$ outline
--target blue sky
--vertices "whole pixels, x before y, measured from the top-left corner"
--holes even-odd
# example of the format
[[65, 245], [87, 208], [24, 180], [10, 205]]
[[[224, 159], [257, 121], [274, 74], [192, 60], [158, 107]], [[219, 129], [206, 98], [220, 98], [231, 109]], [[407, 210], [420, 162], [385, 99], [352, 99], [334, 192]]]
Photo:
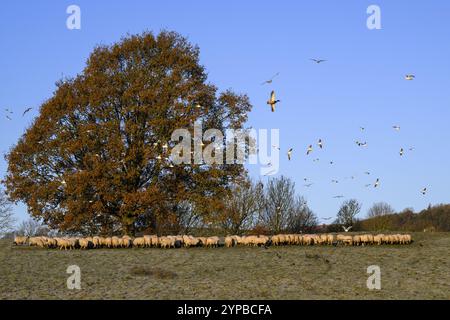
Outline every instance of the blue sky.
[[[174, 30], [186, 36], [201, 48], [201, 61], [208, 70], [209, 80], [223, 90], [230, 88], [248, 94], [254, 106], [248, 122], [255, 128], [280, 128], [281, 160], [279, 173], [291, 177], [297, 184], [298, 193], [306, 197], [312, 209], [321, 217], [331, 216], [337, 212], [341, 199], [332, 199], [336, 195], [359, 199], [363, 204], [362, 217], [373, 202], [386, 201], [399, 211], [408, 206], [420, 210], [431, 204], [449, 203], [450, 170], [445, 160], [450, 158], [448, 121], [450, 116], [450, 1], [433, 1], [270, 1], [83, 1], [18, 1], [3, 3], [0, 13], [0, 37], [2, 44], [0, 55], [0, 105], [1, 119], [0, 152], [8, 151], [37, 115], [38, 106], [52, 95], [56, 81], [63, 75], [73, 76], [81, 71], [89, 54], [96, 44], [111, 44], [128, 33], [139, 33], [145, 30]], [[81, 30], [67, 30], [66, 25], [66, 8], [73, 3], [81, 8]], [[369, 30], [366, 26], [367, 6], [377, 4], [381, 10], [382, 30]], [[282, 101], [273, 115], [265, 103], [272, 88]], [[306, 157], [306, 147], [320, 138], [324, 141], [325, 149]], [[277, 72], [281, 73], [269, 87], [260, 83]], [[20, 220], [26, 218], [26, 208], [18, 205], [15, 209]], [[377, 177], [382, 181], [379, 190], [363, 186], [374, 182]], [[13, 121], [5, 119], [5, 107], [14, 110]], [[249, 166], [250, 174], [258, 180], [259, 167]], [[369, 146], [364, 149], [356, 147], [355, 140], [367, 141]], [[5, 176], [6, 164], [2, 156], [0, 163], [0, 176]], [[289, 147], [294, 147], [293, 159], [289, 162], [285, 154]], [[321, 58], [329, 60], [319, 65], [311, 62], [309, 58]], [[404, 75], [410, 73], [417, 75], [415, 81], [404, 81]], [[21, 113], [28, 105], [35, 108], [22, 119]], [[304, 188], [304, 176], [314, 183], [310, 188]], [[398, 151], [403, 147], [407, 152], [401, 159]], [[425, 186], [429, 192], [425, 197], [419, 192]], [[401, 125], [400, 133], [393, 130], [392, 125]], [[339, 179], [339, 184], [332, 184], [331, 179]], [[371, 176], [364, 175], [364, 171], [371, 171]], [[359, 126], [365, 126], [365, 132], [360, 131]]]

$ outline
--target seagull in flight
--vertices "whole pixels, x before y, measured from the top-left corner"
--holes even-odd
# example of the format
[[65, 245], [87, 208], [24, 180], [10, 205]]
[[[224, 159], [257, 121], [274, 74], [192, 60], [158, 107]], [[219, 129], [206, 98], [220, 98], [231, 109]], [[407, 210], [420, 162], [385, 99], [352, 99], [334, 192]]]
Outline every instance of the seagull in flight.
[[280, 102], [280, 100], [276, 100], [275, 95], [275, 91], [273, 90], [272, 89], [271, 94], [269, 100], [268, 99], [267, 104], [271, 106], [272, 113], [273, 112], [275, 112], [275, 108], [276, 104]]
[[365, 127], [361, 127], [360, 125], [360, 130], [363, 131], [365, 130]]
[[336, 196], [332, 197], [337, 199], [340, 198], [344, 198], [344, 196], [342, 195], [337, 195], [339, 196]]
[[371, 172], [368, 171], [364, 172], [366, 175], [370, 175], [370, 173]]
[[414, 151], [415, 149], [415, 147], [411, 147], [410, 146], [409, 151]]
[[274, 168], [273, 170], [271, 170], [265, 174], [263, 175], [266, 176], [270, 175], [276, 171]]
[[319, 160], [321, 159], [317, 158], [312, 161], [314, 162], [319, 162]]
[[400, 131], [400, 127], [401, 126], [395, 125], [391, 127], [393, 128], [393, 129], [397, 131]]
[[11, 121], [13, 119], [7, 115], [6, 114], [6, 118]]
[[308, 188], [312, 186], [313, 184], [314, 183], [311, 183], [303, 185]]
[[289, 160], [291, 160], [291, 156], [293, 149], [294, 148], [290, 148], [287, 153], [288, 159]]
[[22, 116], [23, 116], [27, 113], [33, 109], [30, 107], [28, 108], [23, 112]]
[[366, 188], [371, 186], [373, 184], [366, 184], [365, 186]]
[[261, 85], [270, 84], [274, 81], [272, 80], [279, 75], [279, 72], [276, 73], [276, 74], [272, 76], [269, 80], [267, 80], [262, 83], [261, 84]]
[[318, 145], [320, 148], [321, 150], [323, 148], [323, 144], [322, 139], [319, 139], [318, 141]]
[[308, 145], [310, 146], [307, 148], [307, 155], [309, 155], [313, 150], [313, 149], [312, 145]]
[[13, 112], [7, 108], [6, 107], [5, 111], [10, 114], [13, 114]]
[[310, 59], [310, 60], [315, 62], [315, 63], [319, 64], [328, 60], [320, 59]]
[[347, 228], [343, 226], [342, 227], [343, 229], [346, 233], [350, 231], [349, 230], [353, 227], [351, 226], [347, 227]]
[[339, 181], [334, 179], [331, 180], [332, 183], [337, 183], [335, 184], [339, 183]]
[[401, 157], [402, 156], [404, 155], [404, 150], [405, 149], [401, 148], [399, 153]]
[[323, 220], [329, 220], [333, 218], [334, 217], [329, 217], [325, 218], [320, 218]]
[[374, 188], [377, 188], [379, 186], [380, 182], [379, 178], [377, 178], [375, 184], [374, 183]]
[[367, 145], [367, 142], [362, 142], [356, 141], [356, 144], [361, 147], [367, 147], [368, 143]]
[[407, 74], [406, 76], [405, 74], [405, 80], [406, 80], [410, 81], [415, 79], [415, 75], [411, 74]]
[[426, 187], [422, 189], [421, 192], [423, 195], [426, 195], [427, 191], [427, 188]]

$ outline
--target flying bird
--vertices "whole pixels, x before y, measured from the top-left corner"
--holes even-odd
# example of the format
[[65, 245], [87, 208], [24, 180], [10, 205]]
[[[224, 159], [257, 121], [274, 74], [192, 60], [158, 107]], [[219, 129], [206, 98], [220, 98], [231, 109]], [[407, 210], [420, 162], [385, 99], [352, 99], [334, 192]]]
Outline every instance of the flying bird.
[[426, 195], [427, 191], [427, 188], [426, 187], [422, 189], [421, 192], [423, 195]]
[[270, 171], [263, 175], [266, 176], [270, 175], [276, 171], [275, 169], [274, 169]]
[[415, 75], [410, 74], [406, 74], [408, 75], [405, 75], [405, 80], [406, 80], [410, 81], [415, 79]]
[[314, 183], [311, 183], [303, 185], [308, 188], [312, 186], [313, 184]]
[[319, 139], [318, 141], [318, 145], [320, 148], [321, 150], [323, 148], [323, 144], [322, 139]]
[[335, 184], [339, 183], [339, 181], [334, 179], [331, 180], [332, 183], [337, 183]]
[[373, 184], [366, 184], [365, 186], [366, 188], [371, 186]]
[[312, 161], [314, 162], [319, 162], [319, 160], [321, 159], [317, 158]]
[[377, 178], [375, 184], [374, 183], [374, 188], [377, 188], [378, 187], [380, 183], [379, 178]]
[[273, 148], [280, 150], [280, 147], [275, 145], [272, 145]]
[[313, 150], [312, 144], [311, 146], [310, 144], [307, 150], [307, 155], [309, 155]]
[[363, 173], [367, 174], [365, 175], [370, 175], [370, 172], [367, 171]]
[[356, 141], [356, 144], [361, 147], [367, 147], [368, 143], [367, 145], [367, 142], [362, 142]]
[[334, 217], [329, 217], [325, 218], [320, 218], [323, 220], [329, 220], [333, 218]]
[[276, 104], [280, 102], [280, 100], [276, 100], [275, 95], [275, 91], [272, 90], [271, 93], [269, 100], [268, 99], [267, 104], [271, 106], [272, 113], [273, 112], [275, 112], [275, 108]]
[[332, 198], [344, 198], [344, 196], [342, 195], [337, 195], [339, 196], [335, 196]]
[[276, 74], [272, 76], [269, 80], [264, 81], [261, 85], [270, 84], [274, 81], [272, 80], [279, 75], [279, 72], [276, 73]]
[[329, 162], [331, 166], [332, 165], [335, 163], [332, 161]]
[[342, 227], [345, 232], [349, 232], [349, 230], [353, 227], [351, 226], [347, 227], [347, 228], [343, 226]]
[[6, 107], [5, 111], [10, 114], [13, 114], [13, 112], [7, 108]]
[[404, 155], [404, 150], [405, 149], [401, 148], [399, 153], [401, 157], [402, 156]]
[[409, 151], [414, 151], [415, 149], [415, 147], [411, 147], [410, 146]]
[[363, 131], [365, 130], [365, 127], [360, 127], [360, 130]]
[[393, 128], [393, 129], [397, 131], [400, 131], [400, 127], [401, 126], [395, 125], [391, 127]]
[[6, 118], [11, 121], [13, 119], [7, 115], [6, 114]]
[[27, 113], [33, 109], [30, 107], [28, 108], [23, 112], [22, 116], [23, 116]]
[[315, 62], [315, 63], [319, 64], [328, 60], [320, 59], [310, 59], [310, 60]]
[[289, 160], [291, 160], [291, 156], [293, 149], [294, 148], [290, 148], [287, 153], [288, 159]]

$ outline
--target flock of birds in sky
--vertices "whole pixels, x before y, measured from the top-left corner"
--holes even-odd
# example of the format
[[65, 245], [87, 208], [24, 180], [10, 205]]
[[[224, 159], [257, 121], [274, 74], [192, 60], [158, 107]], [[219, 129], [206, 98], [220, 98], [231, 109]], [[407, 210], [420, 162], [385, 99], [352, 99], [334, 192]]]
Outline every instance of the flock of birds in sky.
[[[5, 110], [4, 108], [5, 114], [5, 118], [10, 121], [12, 121], [12, 115], [14, 112], [7, 108]], [[31, 107], [29, 107], [25, 109], [22, 114], [22, 118], [24, 116], [34, 108]]]
[[[277, 105], [282, 101], [276, 98], [275, 90], [272, 90], [267, 103], [271, 108], [271, 111], [275, 113]], [[12, 119], [14, 112], [7, 108], [5, 110], [5, 117], [8, 121], [12, 121]], [[272, 84], [275, 78], [279, 75], [279, 71], [269, 79], [261, 83], [261, 85]], [[378, 177], [374, 183], [365, 184], [365, 187], [371, 187], [378, 188], [380, 185], [380, 180]], [[309, 144], [306, 149], [306, 156], [310, 156], [314, 151], [314, 144]], [[357, 146], [364, 148], [368, 146], [367, 141], [356, 141]], [[287, 150], [287, 155], [289, 162], [292, 158], [294, 149], [292, 147]], [[322, 139], [318, 139], [316, 144], [319, 149], [324, 149], [324, 143]], [[405, 80], [410, 81], [415, 80], [415, 75], [411, 74], [405, 75]], [[314, 185], [306, 178], [304, 178], [304, 186], [308, 188]], [[323, 59], [309, 59], [317, 64], [320, 64], [327, 61]], [[34, 108], [28, 106], [22, 113], [22, 117], [23, 117]], [[392, 129], [398, 132], [401, 130], [400, 125], [393, 125]], [[405, 148], [400, 148], [399, 153], [400, 157], [403, 157], [405, 153]], [[428, 192], [425, 186], [420, 192], [424, 195]], [[337, 195], [332, 198], [338, 199], [344, 198], [344, 195]], [[340, 182], [336, 179], [332, 179], [331, 182], [335, 184]], [[312, 162], [319, 162], [320, 158], [314, 158]], [[163, 150], [168, 148], [167, 144], [163, 145]], [[360, 127], [360, 131], [365, 131], [365, 127]], [[409, 147], [408, 150], [413, 151], [415, 147]], [[280, 146], [271, 146], [280, 150]], [[370, 172], [366, 171], [364, 175], [370, 175]], [[333, 165], [334, 161], [329, 161], [330, 165]], [[158, 156], [157, 159], [161, 160], [162, 156]], [[266, 166], [273, 166], [270, 162]], [[355, 177], [351, 175], [350, 179], [355, 179]], [[271, 174], [270, 170], [265, 176]], [[323, 220], [327, 220], [331, 218], [323, 218]], [[156, 145], [160, 142], [158, 141], [155, 145]], [[196, 106], [200, 108], [200, 105]], [[170, 166], [173, 167], [172, 163]], [[204, 145], [202, 141], [202, 146]]]
[[[271, 107], [271, 111], [275, 112], [277, 104], [282, 101], [276, 98], [276, 94], [274, 90], [272, 90], [268, 99], [267, 104]], [[378, 188], [381, 182], [379, 178], [377, 178], [374, 183], [366, 184], [365, 187], [373, 186], [374, 188]], [[314, 149], [314, 145], [310, 143], [306, 149], [306, 155], [308, 156], [313, 153]], [[261, 85], [272, 84], [273, 80], [280, 74], [278, 72], [268, 80], [264, 81]], [[356, 141], [357, 146], [364, 148], [368, 146], [368, 143], [365, 141], [360, 141]], [[293, 149], [292, 147], [287, 150], [287, 156], [289, 161], [292, 159]], [[411, 74], [405, 75], [405, 80], [410, 81], [415, 80], [415, 75]], [[324, 143], [322, 139], [318, 139], [317, 144], [319, 149], [324, 149]], [[320, 64], [327, 61], [323, 59], [309, 59], [317, 64]], [[399, 125], [393, 125], [392, 129], [398, 132], [402, 129]], [[403, 157], [405, 153], [405, 148], [400, 148], [399, 153], [400, 157]], [[422, 195], [426, 195], [427, 191], [426, 186], [420, 191]], [[344, 198], [343, 194], [332, 197], [337, 199]], [[308, 188], [314, 184], [312, 183], [308, 183], [303, 185]], [[336, 184], [340, 182], [335, 179], [332, 179], [331, 182]], [[312, 162], [318, 162], [320, 158], [314, 158]], [[409, 147], [408, 150], [410, 151], [414, 151], [415, 147]], [[269, 172], [265, 174], [266, 176], [273, 173], [273, 171], [269, 171]], [[360, 127], [360, 131], [365, 131], [365, 127]], [[366, 171], [365, 174], [370, 176], [370, 172]], [[275, 146], [271, 146], [280, 150], [279, 146]], [[308, 182], [308, 178], [304, 178], [304, 182]], [[266, 164], [270, 167], [272, 165], [270, 162]], [[335, 162], [331, 161], [329, 162], [331, 165]], [[356, 177], [352, 176], [349, 178], [353, 179]]]

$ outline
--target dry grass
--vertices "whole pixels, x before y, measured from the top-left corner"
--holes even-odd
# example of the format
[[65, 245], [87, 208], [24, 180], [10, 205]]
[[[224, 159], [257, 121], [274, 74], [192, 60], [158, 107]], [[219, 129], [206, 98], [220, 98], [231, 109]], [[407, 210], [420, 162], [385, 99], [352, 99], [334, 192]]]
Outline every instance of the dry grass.
[[[9, 241], [0, 241], [0, 299], [240, 299], [450, 299], [450, 233], [413, 234], [415, 241], [411, 246], [339, 247], [316, 247], [224, 248], [209, 249], [201, 248], [163, 250], [159, 249], [111, 249], [63, 251], [11, 246]], [[378, 291], [369, 291], [366, 286], [368, 265], [379, 265], [382, 273], [382, 289]], [[67, 290], [67, 266], [76, 264], [81, 268], [81, 290]]]

